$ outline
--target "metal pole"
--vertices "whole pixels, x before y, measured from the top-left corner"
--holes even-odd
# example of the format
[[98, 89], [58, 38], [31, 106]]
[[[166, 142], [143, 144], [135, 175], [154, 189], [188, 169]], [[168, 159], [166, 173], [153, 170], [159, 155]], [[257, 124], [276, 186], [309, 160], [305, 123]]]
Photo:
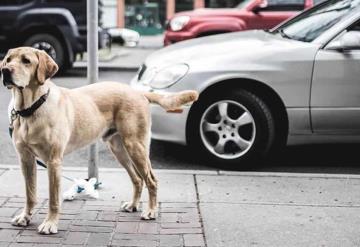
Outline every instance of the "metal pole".
[[[88, 65], [87, 72], [88, 84], [95, 83], [98, 81], [98, 0], [87, 0], [87, 45]], [[89, 151], [88, 174], [88, 178], [96, 177], [98, 180], [98, 150], [97, 143], [91, 145]]]

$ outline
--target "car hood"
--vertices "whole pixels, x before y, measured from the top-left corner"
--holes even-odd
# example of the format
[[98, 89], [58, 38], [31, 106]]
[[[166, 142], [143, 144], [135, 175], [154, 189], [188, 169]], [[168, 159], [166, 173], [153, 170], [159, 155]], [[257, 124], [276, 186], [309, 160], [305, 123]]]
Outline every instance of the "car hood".
[[[146, 60], [146, 64], [151, 67], [152, 66], [160, 67], [178, 63], [184, 63], [193, 64], [197, 63], [210, 64], [215, 64], [220, 67], [221, 62], [228, 62], [227, 65], [233, 61], [245, 60], [247, 62], [260, 62], [261, 60], [270, 61], [267, 58], [283, 56], [288, 56], [292, 53], [299, 53], [302, 57], [305, 53], [313, 56], [318, 49], [318, 45], [283, 38], [278, 35], [271, 34], [260, 30], [254, 30], [252, 31], [245, 31], [211, 36], [180, 42], [162, 49], [149, 56]], [[304, 53], [304, 49], [310, 51]]]

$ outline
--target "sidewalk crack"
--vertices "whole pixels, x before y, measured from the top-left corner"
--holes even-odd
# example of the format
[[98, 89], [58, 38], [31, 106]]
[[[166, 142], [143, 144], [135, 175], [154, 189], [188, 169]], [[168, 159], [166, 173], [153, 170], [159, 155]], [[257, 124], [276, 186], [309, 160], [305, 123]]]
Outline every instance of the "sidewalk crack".
[[207, 247], [207, 241], [205, 235], [204, 223], [203, 220], [200, 207], [200, 199], [198, 187], [197, 181], [196, 174], [193, 175], [195, 188], [196, 194], [196, 202], [199, 215], [200, 225], [201, 225], [203, 238], [205, 245], [205, 247]]
[[4, 173], [5, 173], [10, 169], [1, 169], [0, 172], [0, 176], [4, 175]]

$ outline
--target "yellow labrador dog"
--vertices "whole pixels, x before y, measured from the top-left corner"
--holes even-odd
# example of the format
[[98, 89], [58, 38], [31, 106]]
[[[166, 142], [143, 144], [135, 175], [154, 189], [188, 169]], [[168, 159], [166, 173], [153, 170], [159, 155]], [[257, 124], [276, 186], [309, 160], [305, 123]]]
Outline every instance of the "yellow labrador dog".
[[36, 202], [36, 170], [35, 159], [39, 158], [47, 164], [49, 184], [49, 204], [48, 215], [42, 224], [38, 227], [38, 231], [43, 234], [51, 234], [57, 232], [60, 209], [60, 182], [62, 161], [64, 155], [93, 142], [100, 137], [107, 142], [110, 149], [116, 158], [124, 167], [127, 171], [133, 184], [133, 197], [131, 201], [121, 206], [124, 211], [132, 212], [137, 210], [144, 182], [148, 189], [149, 195], [148, 209], [142, 213], [142, 219], [147, 220], [155, 218], [157, 203], [157, 181], [154, 175], [149, 158], [150, 132], [151, 122], [149, 110], [149, 103], [155, 103], [160, 105], [167, 111], [180, 111], [182, 105], [195, 101], [199, 95], [194, 91], [185, 91], [165, 96], [154, 93], [137, 91], [126, 85], [113, 82], [103, 82], [70, 90], [65, 88], [58, 87], [49, 80], [57, 71], [58, 67], [51, 57], [42, 51], [27, 47], [21, 47], [9, 50], [1, 65], [2, 78], [4, 86], [11, 90], [12, 100], [10, 104], [11, 116], [11, 125], [13, 129], [13, 142], [19, 157], [26, 186], [26, 203], [23, 211], [11, 221], [15, 225], [24, 226], [28, 225]]

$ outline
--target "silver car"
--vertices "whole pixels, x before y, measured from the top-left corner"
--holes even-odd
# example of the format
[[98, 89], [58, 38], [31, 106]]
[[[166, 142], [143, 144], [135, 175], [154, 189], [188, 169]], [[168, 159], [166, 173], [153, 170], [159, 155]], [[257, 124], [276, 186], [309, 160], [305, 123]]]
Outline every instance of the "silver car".
[[196, 155], [202, 156], [224, 164], [239, 166], [264, 157], [282, 145], [287, 144], [360, 141], [360, 0], [330, 0], [304, 12], [270, 31], [251, 31], [232, 33], [196, 39], [179, 43], [158, 51], [149, 56], [136, 77], [132, 82], [132, 86], [141, 90], [149, 90], [166, 93], [189, 89], [197, 90], [200, 94], [199, 100], [191, 106], [186, 107], [181, 114], [167, 113], [159, 107], [153, 105], [152, 110], [153, 123], [152, 128], [153, 138], [190, 145], [197, 151]]

